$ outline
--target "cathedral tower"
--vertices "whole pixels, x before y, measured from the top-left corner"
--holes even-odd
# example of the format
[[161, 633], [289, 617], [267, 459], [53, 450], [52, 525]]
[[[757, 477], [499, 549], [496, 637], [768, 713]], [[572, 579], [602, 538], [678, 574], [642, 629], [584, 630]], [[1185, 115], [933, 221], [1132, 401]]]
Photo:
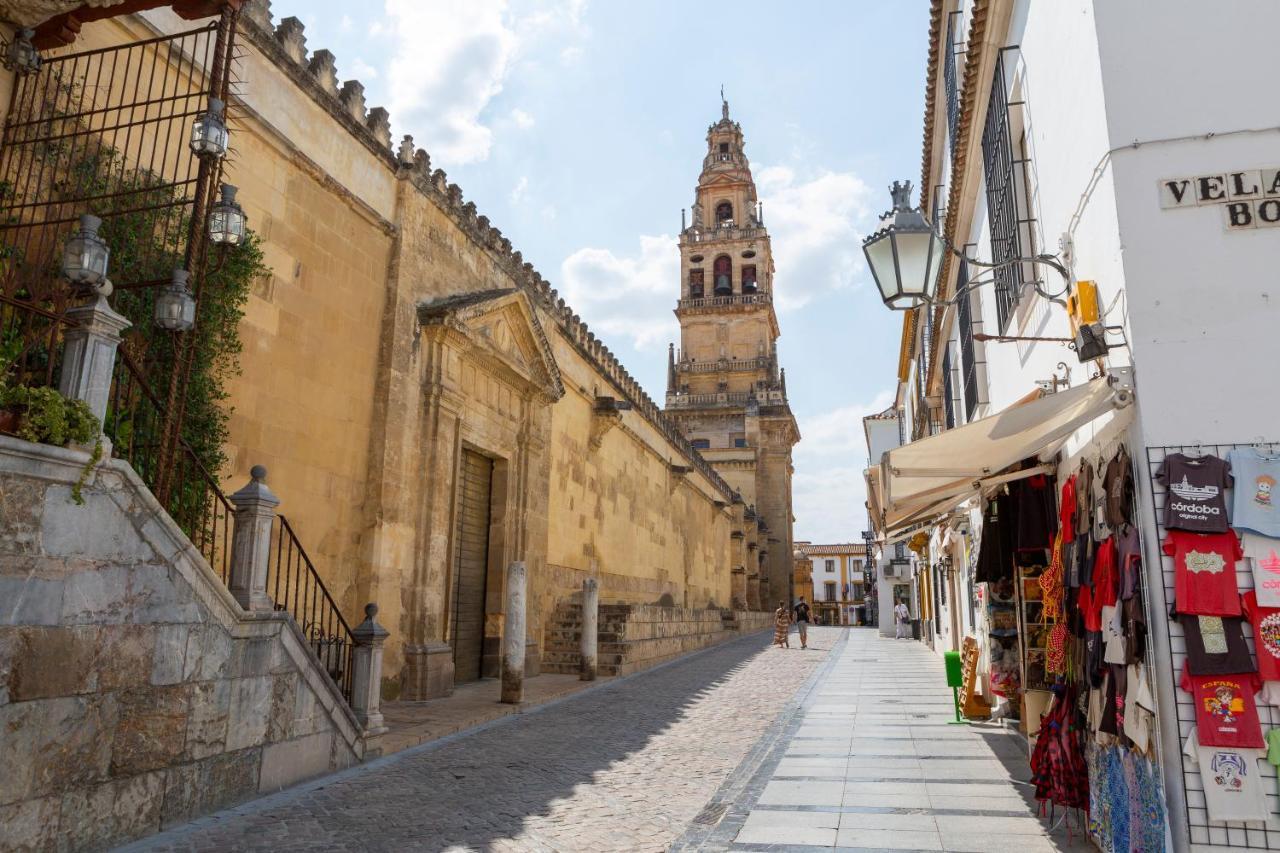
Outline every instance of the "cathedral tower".
[[748, 585], [761, 608], [770, 609], [791, 595], [792, 557], [792, 448], [800, 436], [786, 397], [785, 372], [779, 367], [776, 341], [781, 331], [773, 305], [774, 273], [771, 245], [750, 167], [744, 152], [742, 126], [730, 120], [728, 102], [723, 102], [721, 119], [707, 130], [707, 147], [688, 226], [682, 220], [680, 294], [675, 313], [682, 329], [679, 350], [672, 345], [669, 354], [666, 412], [707, 460], [741, 496], [761, 530], [756, 545], [743, 553]]

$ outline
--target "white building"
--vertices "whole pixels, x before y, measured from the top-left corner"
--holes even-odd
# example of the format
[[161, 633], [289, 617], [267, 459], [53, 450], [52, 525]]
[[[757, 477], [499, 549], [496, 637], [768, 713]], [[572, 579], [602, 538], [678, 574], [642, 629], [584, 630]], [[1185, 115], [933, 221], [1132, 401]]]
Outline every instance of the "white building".
[[865, 606], [864, 583], [865, 544], [860, 543], [815, 544], [797, 542], [797, 549], [809, 560], [813, 591], [812, 609], [819, 624], [846, 625], [857, 624], [857, 608]]
[[[1280, 849], [1280, 808], [1274, 766], [1260, 761], [1271, 816], [1265, 821], [1227, 823], [1210, 818], [1200, 772], [1182, 757], [1184, 739], [1195, 724], [1190, 696], [1176, 688], [1185, 652], [1181, 628], [1168, 620], [1173, 564], [1161, 554], [1163, 490], [1151, 477], [1166, 453], [1195, 446], [1220, 455], [1239, 445], [1280, 442], [1280, 334], [1280, 104], [1274, 70], [1280, 3], [1264, 0], [1140, 2], [1136, 0], [933, 0], [919, 204], [932, 223], [974, 263], [945, 262], [938, 292], [954, 304], [905, 313], [899, 376], [902, 447], [868, 427], [870, 507], [886, 553], [898, 542], [913, 542], [919, 564], [913, 591], [923, 637], [941, 652], [974, 635], [984, 647], [983, 671], [991, 671], [987, 585], [973, 583], [984, 504], [1004, 483], [1028, 476], [1013, 470], [1027, 457], [1060, 485], [1083, 459], [1109, 458], [1122, 443], [1132, 458], [1149, 630], [1148, 666], [1158, 708], [1157, 766], [1165, 790], [1169, 850]], [[1090, 295], [1088, 283], [1094, 283], [1109, 353], [1083, 363], [1061, 340], [1077, 335], [1067, 310], [1044, 296]], [[1067, 281], [1048, 265], [1017, 262], [987, 273], [981, 264], [1051, 254], [1067, 268]], [[1034, 732], [1046, 696], [1030, 690], [1015, 698]], [[1264, 730], [1280, 725], [1280, 708], [1258, 706]], [[1242, 589], [1253, 583], [1241, 564]]]

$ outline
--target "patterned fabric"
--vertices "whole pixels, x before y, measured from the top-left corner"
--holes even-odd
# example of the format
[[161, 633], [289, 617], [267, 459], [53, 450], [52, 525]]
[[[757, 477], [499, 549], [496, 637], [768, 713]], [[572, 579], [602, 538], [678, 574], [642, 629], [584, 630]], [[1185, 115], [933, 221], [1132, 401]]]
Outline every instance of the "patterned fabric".
[[1086, 763], [1073, 709], [1075, 701], [1074, 686], [1061, 685], [1054, 688], [1055, 700], [1047, 715], [1044, 717], [1031, 759], [1032, 781], [1036, 789], [1036, 800], [1069, 808], [1088, 808], [1090, 801], [1089, 769]]
[[1048, 568], [1040, 575], [1039, 584], [1042, 590], [1043, 613], [1046, 621], [1055, 621], [1062, 618], [1064, 593], [1062, 555], [1062, 534], [1060, 530], [1053, 542], [1051, 559]]
[[775, 629], [774, 644], [781, 644], [786, 641], [788, 631], [790, 623], [790, 615], [785, 608], [778, 608], [775, 612]]

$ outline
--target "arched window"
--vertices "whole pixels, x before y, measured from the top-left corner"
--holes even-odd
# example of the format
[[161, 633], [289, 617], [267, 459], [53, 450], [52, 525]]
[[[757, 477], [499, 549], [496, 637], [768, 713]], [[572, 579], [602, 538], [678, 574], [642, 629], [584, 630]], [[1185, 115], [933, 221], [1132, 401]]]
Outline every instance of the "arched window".
[[732, 204], [727, 201], [718, 203], [715, 210], [716, 221], [717, 225], [728, 223], [732, 223], [733, 219], [733, 213]]
[[742, 268], [742, 293], [747, 294], [757, 292], [757, 284], [756, 269], [755, 265], [747, 265]]
[[732, 261], [728, 255], [721, 255], [714, 260], [714, 296], [721, 296], [731, 295], [733, 291], [731, 276]]
[[704, 297], [704, 269], [690, 269], [689, 288], [689, 298], [699, 299]]

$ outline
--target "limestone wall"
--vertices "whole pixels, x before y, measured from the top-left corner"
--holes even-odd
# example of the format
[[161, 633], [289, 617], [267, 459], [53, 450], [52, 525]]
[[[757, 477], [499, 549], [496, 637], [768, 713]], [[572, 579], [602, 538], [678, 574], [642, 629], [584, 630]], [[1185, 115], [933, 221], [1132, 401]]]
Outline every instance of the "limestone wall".
[[86, 849], [126, 840], [359, 761], [364, 749], [356, 722], [335, 687], [316, 665], [295, 625], [276, 614], [245, 616], [221, 582], [125, 464], [106, 463], [84, 491], [84, 506], [72, 504], [69, 493], [88, 455], [0, 437], [0, 782], [0, 849]]

